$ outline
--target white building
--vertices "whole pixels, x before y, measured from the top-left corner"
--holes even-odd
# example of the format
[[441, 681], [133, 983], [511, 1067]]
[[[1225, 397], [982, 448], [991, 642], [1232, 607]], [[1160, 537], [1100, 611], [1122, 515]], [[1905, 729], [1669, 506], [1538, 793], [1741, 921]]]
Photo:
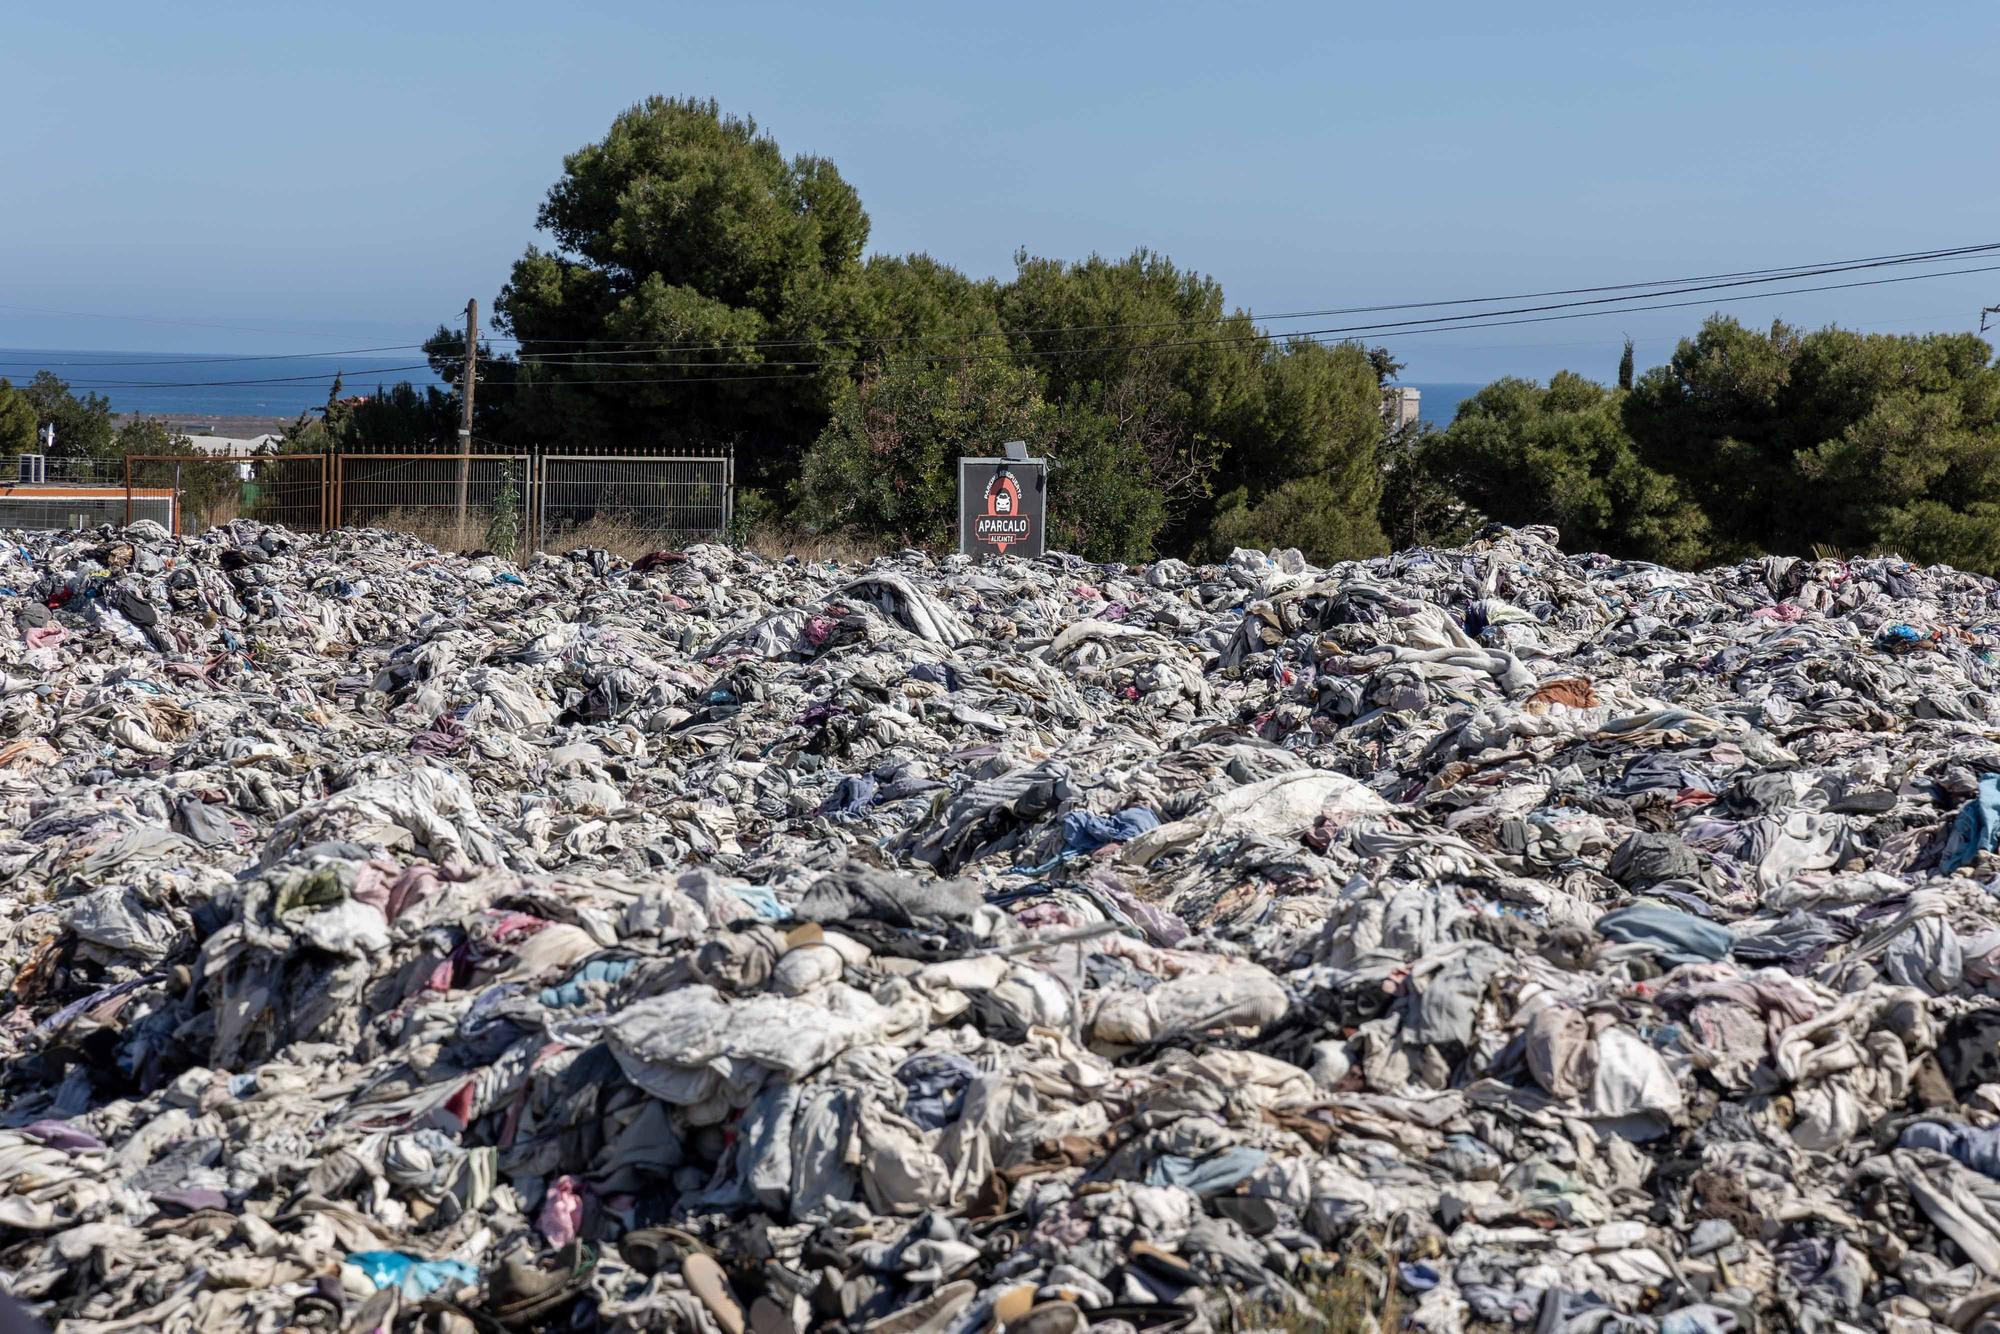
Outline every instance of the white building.
[[1393, 431], [1416, 425], [1420, 418], [1420, 390], [1409, 386], [1388, 386], [1383, 389], [1383, 414], [1385, 421]]
[[183, 444], [190, 452], [229, 457], [242, 457], [275, 452], [281, 437], [274, 432], [245, 438], [208, 435], [186, 435], [179, 438], [176, 448]]

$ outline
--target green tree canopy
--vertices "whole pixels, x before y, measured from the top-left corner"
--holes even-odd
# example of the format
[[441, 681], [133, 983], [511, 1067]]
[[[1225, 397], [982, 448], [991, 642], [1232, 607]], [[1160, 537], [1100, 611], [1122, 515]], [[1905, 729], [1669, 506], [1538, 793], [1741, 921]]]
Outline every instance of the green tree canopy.
[[1008, 439], [1030, 440], [1050, 464], [1049, 542], [1098, 560], [1138, 560], [1150, 557], [1165, 519], [1166, 505], [1116, 421], [1087, 407], [1066, 408], [1043, 401], [1031, 370], [985, 357], [951, 364], [897, 360], [843, 394], [825, 431], [807, 455], [801, 489], [801, 517], [814, 528], [854, 532], [941, 551], [957, 544], [957, 460], [962, 456], [990, 456]]
[[[886, 525], [883, 509], [835, 516], [826, 452], [852, 468], [871, 423], [893, 417], [899, 440], [932, 442], [964, 438], [984, 450], [1013, 432], [1051, 459], [1051, 541], [1084, 554], [1125, 559], [1206, 545], [1225, 512], [1231, 541], [1300, 546], [1325, 560], [1372, 554], [1386, 548], [1376, 515], [1381, 493], [1381, 375], [1395, 369], [1385, 352], [1263, 339], [1246, 313], [1227, 307], [1219, 284], [1142, 250], [1119, 262], [1096, 256], [1075, 264], [1017, 255], [1017, 277], [1003, 285], [973, 283], [923, 257], [869, 263], [870, 318], [915, 332], [870, 345], [867, 386], [837, 409], [835, 424], [811, 450], [807, 466], [808, 514], [817, 522], [907, 536], [908, 525]], [[924, 485], [904, 477], [903, 497], [928, 497], [942, 541], [951, 541], [956, 457], [905, 445], [881, 455], [920, 461]], [[966, 402], [1003, 389], [1047, 408], [977, 438], [959, 430]]]
[[118, 457], [133, 455], [167, 455], [188, 453], [194, 448], [190, 437], [174, 430], [160, 419], [149, 417], [134, 417], [119, 427], [113, 452]]
[[1046, 410], [1027, 371], [998, 361], [984, 360], [957, 365], [899, 362], [841, 395], [829, 424], [807, 456], [801, 488], [801, 517], [818, 529], [863, 532], [904, 545], [948, 549], [956, 547], [957, 459], [962, 455], [989, 455], [1000, 441], [1041, 437], [1046, 420]]
[[873, 256], [863, 266], [854, 315], [853, 369], [859, 374], [898, 361], [938, 362], [953, 359], [1008, 357], [998, 302], [999, 286], [991, 280], [976, 281], [923, 253], [906, 256]]
[[1374, 511], [1355, 507], [1337, 484], [1323, 476], [1302, 476], [1285, 481], [1253, 501], [1246, 487], [1228, 494], [1216, 517], [1209, 546], [1218, 558], [1238, 546], [1259, 549], [1296, 547], [1310, 560], [1322, 564], [1380, 554], [1386, 550], [1386, 539]]
[[86, 393], [80, 397], [72, 393], [68, 384], [50, 371], [44, 369], [17, 390], [31, 405], [39, 425], [53, 424], [57, 430], [52, 456], [67, 458], [110, 458], [118, 455], [117, 424], [108, 399], [96, 393]]
[[1462, 403], [1451, 426], [1423, 445], [1427, 464], [1453, 493], [1488, 516], [1510, 524], [1547, 523], [1560, 529], [1566, 547], [1686, 564], [1706, 556], [1705, 522], [1671, 479], [1644, 466], [1626, 434], [1620, 412], [1622, 395], [1571, 372], [1560, 372], [1546, 386], [1513, 377], [1496, 381]]
[[1170, 540], [1177, 546], [1200, 534], [1208, 516], [1207, 498], [1228, 449], [1228, 430], [1242, 420], [1256, 382], [1256, 330], [1245, 312], [1227, 309], [1219, 282], [1178, 268], [1163, 257], [1141, 249], [1122, 261], [1093, 256], [1077, 264], [1016, 254], [1017, 277], [999, 291], [999, 308], [1017, 356], [1037, 374], [1045, 399], [1072, 413], [1087, 412], [1103, 417], [1096, 429], [1112, 429], [1130, 456], [1143, 459], [1146, 476], [1167, 507]]
[[433, 450], [455, 451], [459, 414], [455, 396], [434, 386], [417, 387], [406, 381], [377, 388], [357, 402], [347, 401], [343, 380], [337, 376], [322, 407], [304, 412], [284, 431], [278, 449], [283, 453], [359, 450], [422, 452]]
[[1833, 327], [1805, 333], [1779, 322], [1759, 333], [1718, 315], [1678, 347], [1670, 363], [1642, 375], [1624, 406], [1624, 419], [1642, 459], [1675, 479], [1709, 516], [1717, 554], [1726, 557], [1765, 551], [1799, 554], [1819, 545], [1857, 552], [1896, 547], [1911, 558], [2000, 570], [1990, 559], [2000, 540], [1989, 516], [2000, 503], [2000, 377], [1989, 346], [1971, 334], [1908, 336], [1858, 333]]
[[1449, 453], [1439, 448], [1440, 432], [1421, 421], [1388, 434], [1383, 447], [1383, 493], [1378, 517], [1391, 545], [1398, 550], [1414, 546], [1455, 546], [1467, 541], [1487, 521], [1486, 516], [1460, 496], [1445, 473]]
[[1317, 561], [1363, 558], [1387, 550], [1378, 515], [1383, 493], [1382, 446], [1386, 432], [1379, 367], [1371, 354], [1353, 343], [1328, 347], [1305, 338], [1253, 346], [1253, 382], [1230, 430], [1233, 445], [1223, 465], [1224, 484], [1231, 487], [1217, 513], [1211, 546], [1219, 556], [1234, 546], [1295, 546]]
[[603, 140], [571, 153], [536, 217], [555, 247], [529, 247], [496, 302], [496, 326], [519, 339], [519, 369], [504, 380], [502, 391], [535, 402], [529, 415], [559, 441], [615, 439], [621, 443], [737, 443], [752, 478], [777, 475], [818, 431], [845, 379], [840, 367], [817, 364], [852, 354], [869, 222], [855, 192], [823, 157], [786, 157], [752, 120], [724, 115], [715, 102], [653, 97], [619, 115]]
[[0, 453], [11, 454], [36, 452], [36, 436], [39, 424], [34, 406], [27, 396], [14, 388], [6, 378], [0, 376]]

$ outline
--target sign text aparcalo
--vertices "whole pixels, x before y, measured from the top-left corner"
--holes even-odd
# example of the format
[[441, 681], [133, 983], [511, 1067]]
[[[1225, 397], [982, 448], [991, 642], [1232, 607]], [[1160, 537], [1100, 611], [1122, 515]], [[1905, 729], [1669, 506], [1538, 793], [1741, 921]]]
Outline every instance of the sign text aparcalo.
[[960, 552], [984, 559], [1003, 555], [1038, 557], [1045, 549], [1046, 461], [981, 458], [961, 458], [959, 470]]

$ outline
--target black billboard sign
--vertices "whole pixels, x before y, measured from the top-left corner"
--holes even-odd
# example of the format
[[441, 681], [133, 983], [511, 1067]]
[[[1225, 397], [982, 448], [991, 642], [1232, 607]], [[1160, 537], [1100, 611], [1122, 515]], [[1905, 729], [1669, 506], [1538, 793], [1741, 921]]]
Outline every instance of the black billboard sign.
[[1045, 550], [1046, 461], [1033, 459], [960, 458], [959, 465], [960, 551], [981, 559], [1009, 555], [1033, 558]]

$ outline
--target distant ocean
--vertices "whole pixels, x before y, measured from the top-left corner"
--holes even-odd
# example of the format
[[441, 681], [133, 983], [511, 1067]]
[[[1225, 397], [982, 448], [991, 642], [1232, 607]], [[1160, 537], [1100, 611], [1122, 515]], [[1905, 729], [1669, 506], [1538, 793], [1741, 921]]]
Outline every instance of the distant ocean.
[[222, 416], [296, 417], [304, 409], [324, 405], [335, 373], [341, 373], [343, 395], [370, 394], [378, 387], [406, 380], [419, 385], [437, 384], [420, 351], [340, 357], [298, 356], [252, 359], [237, 353], [153, 353], [0, 348], [0, 376], [19, 384], [46, 368], [67, 382], [78, 396], [93, 392], [108, 398], [114, 411], [157, 415], [164, 418]]
[[[0, 376], [21, 384], [45, 367], [61, 377], [79, 394], [97, 392], [109, 399], [115, 411], [174, 417], [241, 416], [294, 417], [306, 409], [323, 405], [335, 371], [341, 374], [344, 395], [364, 394], [405, 379], [420, 386], [439, 384], [417, 351], [399, 355], [366, 355], [335, 358], [299, 356], [276, 359], [250, 359], [239, 354], [157, 353], [12, 349], [0, 348]], [[1460, 402], [1482, 386], [1468, 383], [1414, 383], [1420, 394], [1420, 419], [1439, 428], [1449, 425]]]
[[1442, 429], [1450, 425], [1461, 402], [1479, 391], [1484, 385], [1473, 383], [1414, 383], [1410, 386], [1420, 390], [1419, 412], [1422, 422]]

